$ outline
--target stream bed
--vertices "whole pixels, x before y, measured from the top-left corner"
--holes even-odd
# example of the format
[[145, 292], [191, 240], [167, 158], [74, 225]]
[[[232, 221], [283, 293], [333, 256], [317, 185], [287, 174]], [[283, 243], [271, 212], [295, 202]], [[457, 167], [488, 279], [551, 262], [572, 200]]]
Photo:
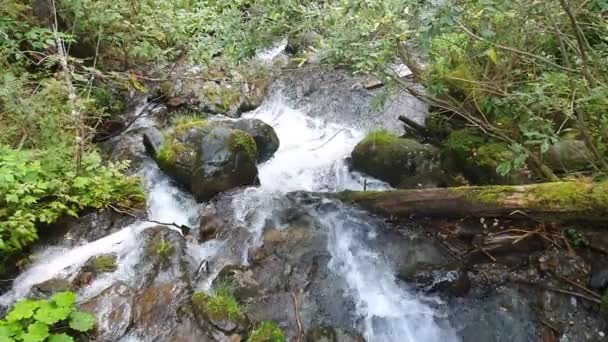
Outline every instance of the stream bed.
[[[69, 230], [61, 239], [38, 248], [29, 267], [15, 279], [12, 288], [0, 297], [0, 304], [6, 307], [20, 299], [31, 295], [37, 286], [54, 279], [66, 279], [71, 282], [80, 277], [80, 270], [92, 256], [110, 254], [117, 256], [116, 271], [98, 275], [91, 281], [76, 288], [79, 302], [86, 308], [95, 308], [101, 333], [98, 339], [108, 341], [228, 341], [231, 334], [197, 322], [197, 318], [183, 308], [193, 290], [210, 291], [216, 276], [230, 267], [252, 279], [237, 298], [244, 303], [250, 319], [254, 321], [273, 320], [286, 332], [288, 342], [295, 340], [298, 329], [294, 313], [294, 297], [297, 301], [302, 325], [308, 330], [332, 328], [337, 341], [410, 342], [455, 341], [530, 341], [535, 332], [525, 302], [514, 293], [487, 296], [485, 300], [446, 300], [432, 294], [425, 294], [395, 276], [399, 268], [421, 261], [444, 260], [446, 256], [412, 227], [394, 227], [382, 219], [322, 195], [344, 190], [387, 190], [389, 185], [350, 170], [347, 158], [355, 145], [373, 128], [382, 127], [398, 111], [409, 113], [415, 121], [424, 117], [422, 105], [411, 98], [396, 99], [379, 111], [370, 109], [370, 98], [350, 91], [347, 95], [332, 91], [331, 83], [344, 81], [339, 77], [329, 80], [322, 79], [300, 80], [295, 88], [291, 79], [278, 84], [263, 105], [242, 117], [259, 119], [274, 127], [281, 145], [271, 160], [259, 165], [260, 186], [238, 189], [221, 194], [209, 202], [197, 203], [143, 154], [141, 146], [134, 147], [134, 153], [139, 155], [147, 200], [147, 218], [103, 229], [104, 221], [92, 222], [88, 236]], [[177, 252], [167, 261], [153, 260], [149, 252], [150, 242], [158, 238], [173, 245]], [[140, 144], [137, 130], [156, 124], [151, 110], [132, 128], [134, 145]], [[216, 230], [214, 238], [200, 241], [201, 228], [212, 223]], [[192, 236], [183, 237], [177, 226], [193, 227]], [[353, 89], [353, 85], [340, 84], [341, 89]], [[501, 311], [506, 302], [511, 305], [509, 310]]]

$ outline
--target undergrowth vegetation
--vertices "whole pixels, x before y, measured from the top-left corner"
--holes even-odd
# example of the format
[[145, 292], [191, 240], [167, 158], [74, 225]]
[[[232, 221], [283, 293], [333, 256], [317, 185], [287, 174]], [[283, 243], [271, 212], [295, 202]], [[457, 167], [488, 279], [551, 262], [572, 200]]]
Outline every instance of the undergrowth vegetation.
[[71, 292], [60, 292], [55, 294], [49, 299], [34, 300], [28, 299], [19, 301], [13, 306], [4, 319], [0, 321], [0, 340], [5, 341], [42, 342], [66, 342], [75, 341], [74, 337], [78, 336], [93, 329], [95, 325], [95, 317], [86, 312], [80, 311], [75, 308], [76, 295]]

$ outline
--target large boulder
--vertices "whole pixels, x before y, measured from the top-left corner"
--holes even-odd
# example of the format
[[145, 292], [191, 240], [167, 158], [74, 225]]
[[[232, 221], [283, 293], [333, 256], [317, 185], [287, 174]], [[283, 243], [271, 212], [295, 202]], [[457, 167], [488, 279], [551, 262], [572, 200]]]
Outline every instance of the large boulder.
[[258, 149], [255, 141], [252, 136], [241, 130], [232, 128], [220, 122], [209, 123], [203, 120], [196, 120], [178, 125], [165, 135], [165, 139], [157, 151], [156, 159], [160, 167], [177, 181], [192, 192], [197, 201], [202, 202], [221, 192], [242, 186], [253, 185], [257, 183], [257, 171]]
[[270, 159], [278, 149], [280, 144], [277, 134], [271, 126], [258, 119], [242, 119], [234, 121], [226, 122], [228, 126], [245, 132], [252, 136], [257, 146], [258, 157], [257, 161], [260, 163], [264, 162]]
[[431, 145], [422, 144], [412, 139], [401, 138], [384, 131], [378, 131], [369, 134], [365, 139], [358, 143], [352, 153], [352, 165], [354, 169], [384, 181], [395, 187], [404, 188], [431, 187], [442, 186], [445, 182], [445, 177], [440, 167], [439, 150]]

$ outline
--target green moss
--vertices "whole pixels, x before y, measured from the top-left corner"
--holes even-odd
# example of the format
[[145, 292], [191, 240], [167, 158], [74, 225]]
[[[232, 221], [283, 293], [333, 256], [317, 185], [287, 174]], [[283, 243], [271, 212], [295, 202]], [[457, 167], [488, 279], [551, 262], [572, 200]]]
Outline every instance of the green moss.
[[91, 265], [96, 271], [104, 273], [107, 272], [113, 272], [117, 269], [116, 256], [112, 255], [101, 255], [99, 256], [93, 257], [91, 261]]
[[369, 133], [364, 139], [361, 143], [366, 144], [385, 145], [389, 145], [395, 142], [399, 137], [385, 130], [374, 131]]
[[252, 331], [246, 342], [285, 342], [285, 337], [282, 331], [275, 323], [268, 321], [263, 321], [257, 328]]
[[158, 238], [154, 241], [153, 246], [153, 253], [157, 256], [163, 260], [167, 259], [170, 256], [175, 253], [175, 248], [173, 245], [162, 238]]
[[362, 202], [368, 200], [372, 200], [382, 196], [384, 192], [382, 191], [344, 191], [337, 194], [337, 196], [340, 200], [348, 202]]
[[212, 319], [236, 321], [241, 321], [246, 318], [242, 308], [240, 306], [232, 294], [232, 291], [228, 288], [224, 286], [220, 286], [214, 288], [211, 294], [199, 292], [194, 293], [191, 299], [196, 310]]
[[253, 138], [247, 133], [241, 130], [236, 129], [232, 131], [230, 138], [230, 145], [234, 152], [242, 151], [246, 153], [253, 160], [257, 160], [258, 153], [256, 144]]
[[170, 165], [176, 161], [177, 155], [184, 150], [184, 145], [179, 142], [179, 138], [193, 128], [198, 127], [202, 127], [208, 125], [208, 121], [190, 112], [182, 112], [173, 119], [173, 126], [164, 136], [163, 142], [159, 148], [157, 154], [157, 159], [161, 164]]
[[568, 206], [572, 208], [576, 208], [585, 210], [604, 209], [608, 208], [608, 182], [595, 183], [581, 182], [555, 182], [540, 184], [532, 189], [529, 195], [532, 199], [537, 201], [542, 205]]
[[464, 187], [454, 188], [452, 191], [464, 194], [465, 197], [473, 201], [477, 201], [488, 204], [495, 204], [499, 203], [514, 192], [514, 188], [510, 186], [486, 186], [482, 187]]

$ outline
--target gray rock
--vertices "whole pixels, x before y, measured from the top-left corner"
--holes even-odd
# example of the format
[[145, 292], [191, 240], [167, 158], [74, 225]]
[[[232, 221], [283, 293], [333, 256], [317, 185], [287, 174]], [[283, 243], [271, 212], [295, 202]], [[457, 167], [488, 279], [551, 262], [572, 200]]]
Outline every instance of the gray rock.
[[72, 291], [73, 289], [72, 283], [68, 280], [61, 278], [53, 278], [48, 280], [41, 283], [35, 285], [31, 287], [30, 293], [28, 297], [37, 298], [47, 298], [57, 292], [68, 291]]
[[471, 286], [471, 282], [467, 271], [463, 269], [460, 265], [447, 265], [439, 266], [431, 264], [421, 263], [400, 269], [398, 276], [402, 280], [413, 283], [422, 290], [430, 292], [438, 292], [454, 296], [463, 296], [467, 294]]
[[220, 283], [228, 283], [232, 289], [234, 297], [240, 302], [244, 302], [250, 299], [261, 295], [262, 289], [254, 277], [253, 272], [242, 266], [234, 265], [230, 265], [223, 268], [213, 282], [213, 287]]

